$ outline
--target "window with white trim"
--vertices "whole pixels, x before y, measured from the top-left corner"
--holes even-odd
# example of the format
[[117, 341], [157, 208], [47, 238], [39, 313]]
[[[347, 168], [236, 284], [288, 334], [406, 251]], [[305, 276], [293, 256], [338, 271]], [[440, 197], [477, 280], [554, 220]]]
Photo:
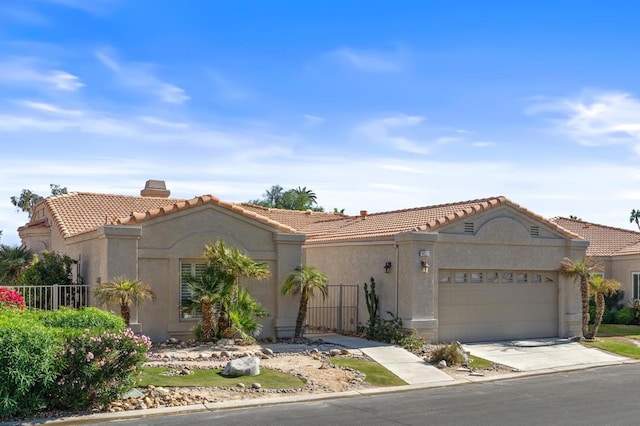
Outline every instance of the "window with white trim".
[[632, 272], [632, 299], [640, 299], [640, 272]]
[[189, 300], [191, 296], [191, 292], [186, 282], [186, 277], [193, 276], [201, 276], [206, 271], [206, 264], [202, 261], [180, 261], [180, 319], [189, 319], [200, 318], [199, 313], [184, 313], [182, 307], [184, 306], [185, 302]]

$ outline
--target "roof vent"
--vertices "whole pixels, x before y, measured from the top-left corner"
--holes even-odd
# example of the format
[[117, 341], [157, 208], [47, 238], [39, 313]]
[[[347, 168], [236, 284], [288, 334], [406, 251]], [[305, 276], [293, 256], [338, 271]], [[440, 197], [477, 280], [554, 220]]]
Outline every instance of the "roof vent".
[[362, 219], [366, 219], [366, 218], [368, 214], [367, 210], [361, 210], [360, 212], [360, 216]]
[[532, 237], [539, 237], [539, 227], [537, 226], [531, 226], [530, 231], [531, 238]]
[[168, 198], [170, 194], [170, 191], [166, 189], [166, 185], [164, 180], [146, 180], [145, 188], [141, 190], [140, 194], [144, 197]]
[[474, 232], [474, 223], [472, 222], [466, 222], [464, 225], [464, 232], [473, 234]]

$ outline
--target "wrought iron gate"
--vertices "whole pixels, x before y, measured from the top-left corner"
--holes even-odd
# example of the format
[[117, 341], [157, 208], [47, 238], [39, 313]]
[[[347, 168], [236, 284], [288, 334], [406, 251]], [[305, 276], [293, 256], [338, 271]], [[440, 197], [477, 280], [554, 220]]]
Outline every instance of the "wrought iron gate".
[[324, 300], [321, 295], [317, 294], [309, 300], [306, 321], [307, 325], [305, 330], [306, 334], [334, 332], [336, 333], [355, 332], [358, 322], [358, 285], [329, 285], [327, 297]]

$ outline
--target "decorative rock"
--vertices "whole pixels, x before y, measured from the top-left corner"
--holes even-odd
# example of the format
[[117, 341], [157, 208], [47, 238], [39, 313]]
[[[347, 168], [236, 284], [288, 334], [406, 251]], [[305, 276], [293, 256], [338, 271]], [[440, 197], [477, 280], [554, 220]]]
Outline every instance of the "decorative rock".
[[257, 383], [253, 383], [252, 386], [253, 389], [260, 389], [262, 388], [261, 384], [256, 382]]
[[226, 346], [230, 346], [235, 345], [235, 341], [234, 339], [230, 339], [222, 338], [221, 340], [220, 338], [217, 342], [218, 345]]
[[438, 362], [437, 367], [440, 368], [446, 368], [447, 366], [447, 362], [444, 360], [442, 360]]
[[221, 351], [220, 356], [223, 358], [231, 358], [231, 352], [227, 351]]
[[172, 344], [178, 344], [179, 342], [179, 340], [175, 338], [172, 337], [167, 340], [167, 343]]
[[345, 349], [341, 349], [340, 352], [343, 355], [348, 355], [350, 353], [349, 350]]
[[244, 357], [242, 358], [238, 358], [228, 362], [225, 367], [222, 373], [223, 376], [233, 377], [246, 376], [254, 376], [260, 374], [260, 362], [259, 358], [255, 357]]
[[315, 355], [319, 354], [319, 350], [316, 348], [311, 349], [309, 352], [311, 353], [309, 354]]
[[184, 367], [180, 372], [181, 375], [188, 375], [192, 374], [191, 370], [187, 367]]
[[273, 356], [274, 354], [273, 350], [269, 348], [262, 348], [263, 355], [264, 354], [269, 356]]
[[221, 357], [221, 353], [220, 351], [216, 351], [211, 354], [212, 359], [213, 358], [219, 358]]
[[244, 389], [247, 386], [243, 383], [237, 383], [236, 386], [238, 388]]
[[337, 349], [332, 349], [329, 351], [329, 355], [333, 357], [341, 354], [341, 350]]
[[473, 376], [482, 377], [485, 375], [482, 373], [476, 372], [472, 372], [468, 375]]

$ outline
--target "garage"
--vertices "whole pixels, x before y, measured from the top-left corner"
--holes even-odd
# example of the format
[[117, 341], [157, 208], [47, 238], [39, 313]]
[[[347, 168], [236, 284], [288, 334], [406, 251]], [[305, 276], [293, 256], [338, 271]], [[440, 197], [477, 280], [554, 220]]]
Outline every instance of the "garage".
[[558, 275], [556, 271], [462, 270], [440, 270], [438, 274], [438, 335], [441, 342], [453, 341], [472, 342], [531, 338], [554, 337], [558, 336]]

